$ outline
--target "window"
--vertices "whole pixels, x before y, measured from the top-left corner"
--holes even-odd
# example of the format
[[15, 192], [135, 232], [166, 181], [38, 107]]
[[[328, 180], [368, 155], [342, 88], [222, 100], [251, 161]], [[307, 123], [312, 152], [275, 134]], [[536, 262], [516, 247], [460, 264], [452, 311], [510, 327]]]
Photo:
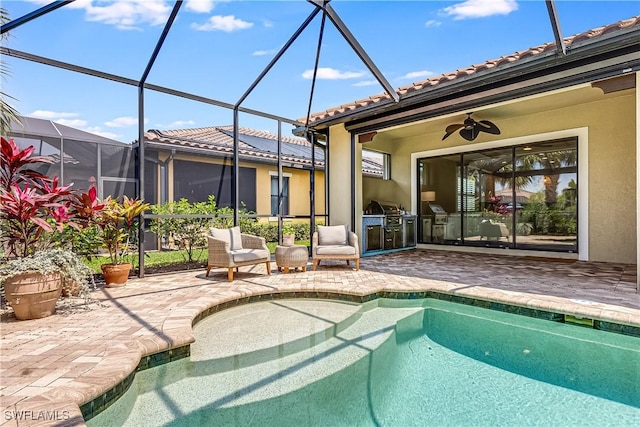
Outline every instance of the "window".
[[[275, 217], [278, 213], [278, 176], [271, 175], [271, 215]], [[289, 176], [283, 176], [282, 181], [282, 215], [289, 215]]]
[[369, 150], [362, 149], [362, 170], [363, 174], [374, 177], [378, 177], [387, 180], [391, 179], [390, 158], [390, 154]]

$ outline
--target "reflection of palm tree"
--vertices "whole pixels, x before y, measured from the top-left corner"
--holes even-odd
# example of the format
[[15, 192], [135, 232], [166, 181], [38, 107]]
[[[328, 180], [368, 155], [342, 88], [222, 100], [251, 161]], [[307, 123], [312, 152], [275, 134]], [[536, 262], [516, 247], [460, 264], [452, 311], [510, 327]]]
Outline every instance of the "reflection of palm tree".
[[503, 187], [521, 189], [534, 182], [535, 171], [543, 171], [544, 199], [546, 204], [551, 205], [557, 203], [557, 188], [559, 183], [560, 173], [554, 173], [554, 169], [565, 167], [572, 167], [576, 165], [576, 150], [567, 149], [551, 151], [544, 153], [521, 155], [516, 158], [516, 172], [515, 177], [512, 176], [513, 166], [512, 162], [504, 163], [504, 156], [474, 160], [469, 166], [474, 169], [468, 176], [484, 177], [486, 188], [491, 191], [495, 191], [494, 181], [498, 183]]
[[[0, 90], [0, 134], [7, 136], [11, 128], [11, 122], [12, 120], [19, 123], [18, 112], [10, 105], [6, 101], [7, 98], [15, 99]], [[0, 24], [3, 24], [9, 21], [9, 15], [5, 8], [0, 8]], [[5, 63], [0, 61], [0, 77], [3, 81], [9, 73]], [[5, 40], [8, 33], [4, 33], [1, 37]]]
[[[558, 151], [547, 152], [544, 156], [539, 158], [539, 163], [542, 167], [543, 170], [552, 171], [554, 168], [569, 167], [575, 166], [577, 161], [575, 150], [556, 150]], [[547, 173], [543, 178], [545, 201], [546, 205], [551, 205], [557, 203], [557, 189], [560, 175], [557, 173]]]

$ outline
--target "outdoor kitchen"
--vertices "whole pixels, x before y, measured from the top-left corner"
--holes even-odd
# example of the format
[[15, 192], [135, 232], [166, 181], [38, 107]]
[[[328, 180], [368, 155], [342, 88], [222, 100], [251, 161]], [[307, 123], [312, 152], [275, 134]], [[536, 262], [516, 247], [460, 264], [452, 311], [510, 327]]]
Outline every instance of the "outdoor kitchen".
[[416, 247], [416, 234], [417, 216], [404, 211], [399, 204], [391, 202], [383, 202], [372, 200], [368, 205], [362, 217], [363, 228], [362, 233], [362, 240], [363, 256], [371, 255], [395, 251], [408, 249]]

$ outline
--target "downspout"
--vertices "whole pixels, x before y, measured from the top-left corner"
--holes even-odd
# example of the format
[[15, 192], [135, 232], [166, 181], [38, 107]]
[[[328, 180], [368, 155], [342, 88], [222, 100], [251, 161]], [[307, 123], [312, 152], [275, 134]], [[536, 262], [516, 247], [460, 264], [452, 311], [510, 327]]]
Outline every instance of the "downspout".
[[355, 161], [356, 151], [355, 147], [356, 141], [356, 136], [354, 132], [350, 132], [351, 144], [350, 150], [351, 162], [351, 184], [350, 188], [351, 196], [351, 230], [354, 231], [356, 222], [356, 204], [355, 200], [356, 192], [356, 168]]
[[278, 128], [277, 135], [278, 139], [277, 148], [277, 171], [278, 175], [277, 188], [277, 207], [278, 229], [278, 244], [281, 245], [282, 244], [283, 214], [282, 210], [283, 198], [282, 190], [283, 185], [282, 168], [282, 159], [281, 155], [282, 147], [282, 125], [281, 121], [278, 121]]
[[[316, 141], [315, 132], [311, 132], [309, 136], [310, 136], [311, 148], [311, 160], [312, 164], [310, 174], [310, 236], [313, 236], [315, 229], [315, 170], [315, 147]], [[312, 238], [311, 240], [311, 246], [312, 244]]]

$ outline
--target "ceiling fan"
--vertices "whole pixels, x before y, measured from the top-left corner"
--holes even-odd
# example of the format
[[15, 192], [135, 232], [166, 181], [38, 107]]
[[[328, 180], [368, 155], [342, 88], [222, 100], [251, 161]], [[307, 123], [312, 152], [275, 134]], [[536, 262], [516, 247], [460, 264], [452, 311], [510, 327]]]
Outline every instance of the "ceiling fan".
[[485, 132], [490, 134], [499, 135], [501, 130], [493, 123], [487, 120], [483, 120], [477, 121], [471, 118], [471, 113], [466, 113], [467, 117], [463, 123], [453, 124], [446, 127], [446, 132], [442, 140], [444, 140], [460, 128], [459, 134], [465, 139], [469, 141], [473, 141], [478, 136], [480, 132]]

